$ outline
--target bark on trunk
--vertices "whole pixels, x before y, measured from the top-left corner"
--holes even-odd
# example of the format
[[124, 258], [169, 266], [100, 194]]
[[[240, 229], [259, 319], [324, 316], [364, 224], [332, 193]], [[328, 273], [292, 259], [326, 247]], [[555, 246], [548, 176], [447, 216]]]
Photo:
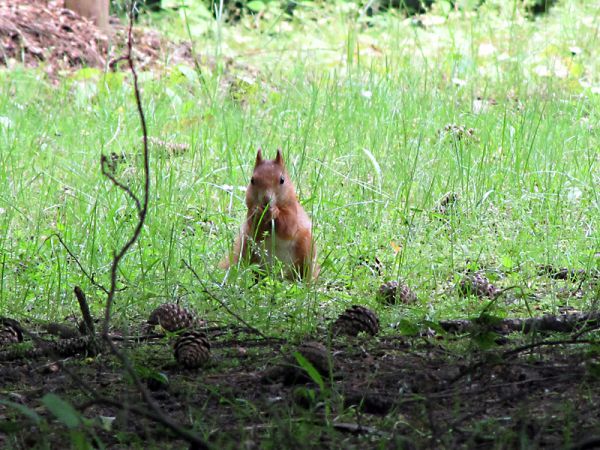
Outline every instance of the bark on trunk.
[[84, 17], [91, 19], [101, 29], [108, 31], [109, 25], [109, 0], [65, 0], [65, 7], [74, 11]]

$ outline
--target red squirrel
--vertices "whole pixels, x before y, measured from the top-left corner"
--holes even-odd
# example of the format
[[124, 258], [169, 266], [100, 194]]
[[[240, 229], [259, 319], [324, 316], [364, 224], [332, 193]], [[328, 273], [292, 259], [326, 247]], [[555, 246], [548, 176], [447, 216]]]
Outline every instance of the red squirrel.
[[319, 269], [316, 263], [316, 248], [312, 235], [312, 225], [308, 216], [298, 201], [295, 190], [285, 166], [280, 148], [274, 160], [264, 160], [260, 148], [257, 153], [254, 169], [246, 193], [247, 216], [234, 243], [231, 258], [225, 258], [221, 266], [226, 269], [242, 260], [263, 266], [273, 263], [274, 257], [288, 267], [288, 276], [311, 280], [317, 277]]

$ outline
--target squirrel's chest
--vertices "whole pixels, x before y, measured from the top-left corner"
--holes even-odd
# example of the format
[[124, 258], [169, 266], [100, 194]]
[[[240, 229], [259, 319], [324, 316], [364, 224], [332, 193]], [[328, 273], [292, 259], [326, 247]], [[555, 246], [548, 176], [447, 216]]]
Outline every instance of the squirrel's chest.
[[295, 260], [295, 250], [296, 244], [294, 239], [288, 239], [288, 240], [278, 237], [276, 233], [272, 234], [270, 233], [264, 237], [260, 244], [262, 256], [269, 264], [273, 263], [274, 259], [278, 260], [285, 264], [294, 264]]

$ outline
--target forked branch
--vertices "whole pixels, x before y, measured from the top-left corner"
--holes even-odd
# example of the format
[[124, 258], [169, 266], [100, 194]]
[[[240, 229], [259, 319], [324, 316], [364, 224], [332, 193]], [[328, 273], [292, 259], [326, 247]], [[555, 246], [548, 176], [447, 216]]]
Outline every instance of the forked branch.
[[145, 222], [147, 214], [150, 188], [149, 165], [148, 133], [145, 115], [142, 104], [137, 72], [136, 72], [133, 59], [133, 21], [135, 2], [133, 2], [131, 6], [128, 33], [127, 52], [124, 58], [128, 63], [133, 80], [135, 99], [143, 135], [143, 175], [144, 183], [143, 187], [142, 200], [127, 186], [117, 180], [112, 174], [108, 174], [105, 169], [106, 163], [106, 157], [103, 156], [101, 161], [102, 173], [110, 179], [113, 184], [125, 192], [135, 202], [138, 213], [138, 220], [133, 233], [129, 239], [122, 247], [119, 251], [114, 253], [110, 274], [110, 286], [108, 290], [102, 334], [105, 340], [110, 340], [108, 335], [109, 331], [109, 326], [114, 298], [117, 288], [117, 273], [120, 262], [129, 250], [139, 238]]
[[143, 133], [143, 190], [141, 200], [129, 186], [117, 180], [113, 173], [108, 170], [107, 158], [103, 155], [101, 161], [102, 172], [113, 184], [124, 192], [135, 204], [138, 214], [138, 220], [132, 234], [122, 247], [114, 253], [110, 271], [110, 284], [107, 294], [102, 332], [102, 338], [107, 344], [114, 355], [120, 360], [128, 374], [134, 382], [138, 390], [151, 410], [155, 420], [192, 444], [196, 448], [208, 448], [207, 444], [194, 433], [180, 425], [168, 415], [163, 413], [159, 406], [154, 400], [140, 379], [129, 359], [117, 347], [109, 334], [109, 328], [114, 300], [117, 289], [117, 275], [120, 262], [139, 238], [147, 216], [150, 186], [148, 136], [146, 120], [142, 104], [138, 78], [133, 59], [133, 28], [135, 1], [133, 1], [130, 10], [127, 47], [127, 54], [121, 59], [127, 61], [132, 75], [136, 105]]

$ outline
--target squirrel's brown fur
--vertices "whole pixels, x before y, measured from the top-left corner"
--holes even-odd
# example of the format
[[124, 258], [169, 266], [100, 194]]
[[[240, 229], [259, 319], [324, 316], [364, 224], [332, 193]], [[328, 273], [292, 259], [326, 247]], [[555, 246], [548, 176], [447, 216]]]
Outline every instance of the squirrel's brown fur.
[[298, 201], [295, 190], [285, 166], [280, 149], [274, 160], [264, 160], [260, 148], [257, 153], [253, 174], [246, 192], [247, 217], [234, 243], [231, 258], [226, 258], [220, 265], [224, 268], [229, 268], [231, 264], [237, 264], [241, 259], [264, 266], [276, 258], [292, 269], [290, 273], [309, 280], [316, 278], [319, 269], [316, 263], [316, 249], [312, 235], [312, 225], [308, 216]]

